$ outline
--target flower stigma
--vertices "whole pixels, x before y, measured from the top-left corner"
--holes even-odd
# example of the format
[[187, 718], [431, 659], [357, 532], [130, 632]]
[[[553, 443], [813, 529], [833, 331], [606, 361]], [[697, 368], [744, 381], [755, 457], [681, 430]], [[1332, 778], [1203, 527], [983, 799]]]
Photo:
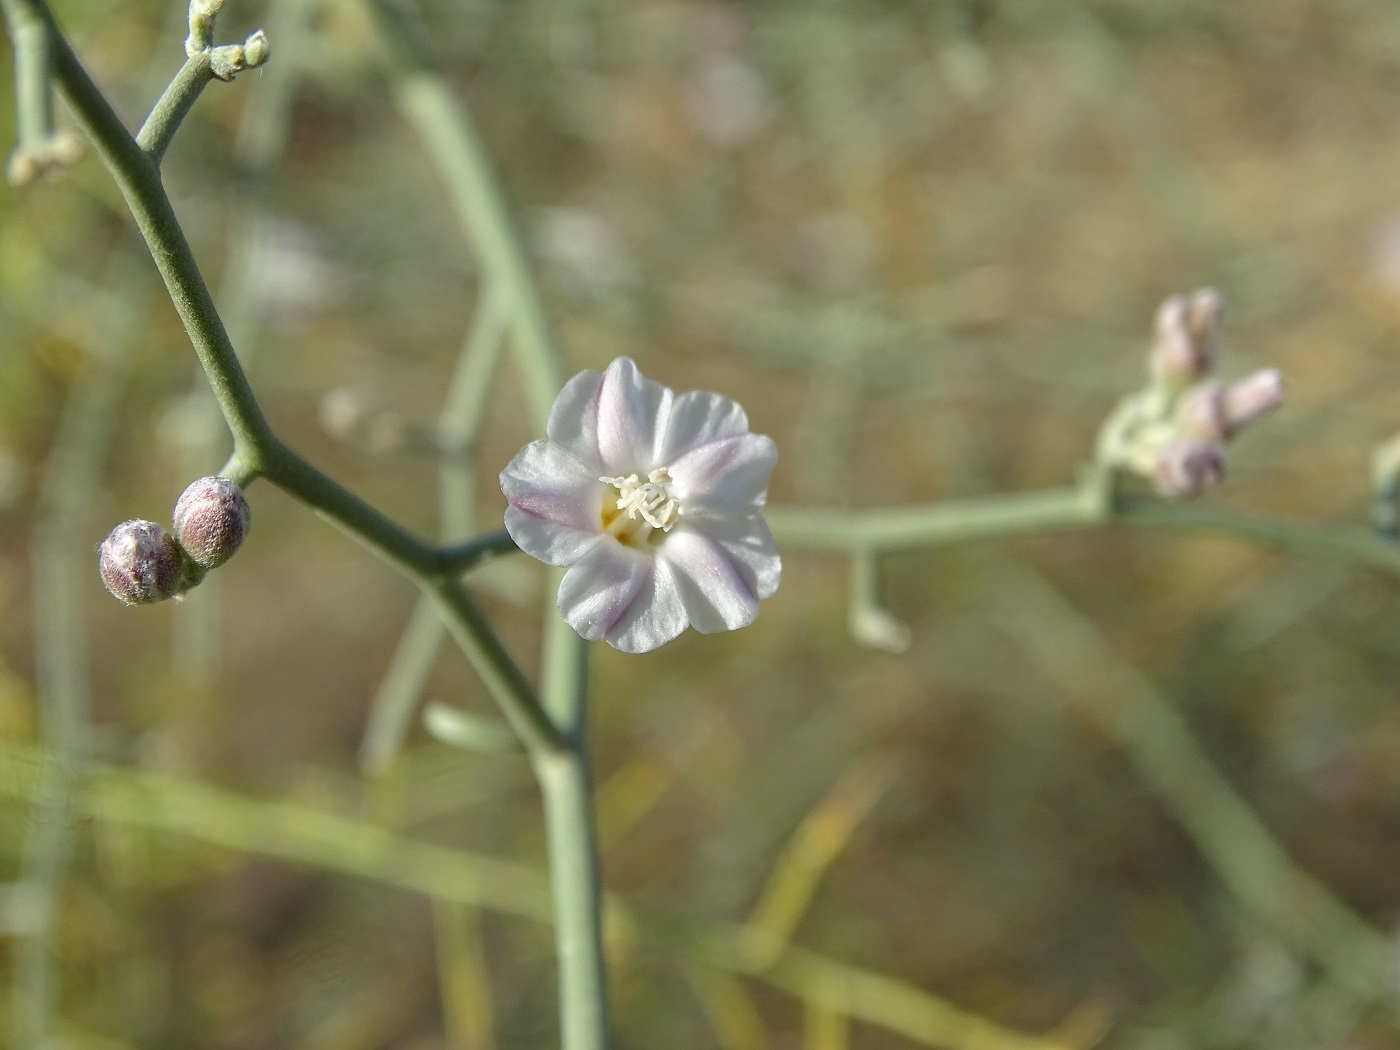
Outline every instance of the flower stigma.
[[623, 477], [599, 477], [600, 481], [613, 487], [619, 493], [614, 505], [603, 509], [603, 522], [604, 530], [626, 544], [638, 544], [646, 541], [656, 528], [668, 533], [676, 522], [680, 512], [679, 503], [670, 493], [671, 476], [665, 468], [658, 468], [650, 472], [645, 482], [636, 473]]

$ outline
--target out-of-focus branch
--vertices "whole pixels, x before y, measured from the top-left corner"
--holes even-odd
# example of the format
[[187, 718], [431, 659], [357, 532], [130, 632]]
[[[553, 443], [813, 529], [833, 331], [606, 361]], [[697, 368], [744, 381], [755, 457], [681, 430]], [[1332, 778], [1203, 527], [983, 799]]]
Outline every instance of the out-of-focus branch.
[[[1182, 826], [1230, 892], [1257, 917], [1284, 938], [1298, 944], [1326, 968], [1332, 981], [1365, 1003], [1397, 999], [1396, 961], [1393, 943], [1354, 914], [1322, 884], [1297, 866], [1243, 799], [1200, 750], [1182, 716], [1139, 671], [1123, 660], [1089, 623], [1050, 584], [1028, 569], [1005, 565], [992, 574], [990, 593], [996, 596], [996, 622], [1005, 626], [1067, 698], [1119, 741], [1151, 789]], [[1107, 689], [1096, 681], [1106, 674], [1111, 684]]]
[[[549, 880], [535, 868], [405, 837], [368, 823], [299, 806], [251, 800], [184, 778], [90, 766], [76, 789], [76, 806], [93, 819], [166, 832], [235, 850], [314, 866], [453, 903], [469, 904], [546, 923], [551, 921]], [[837, 961], [818, 953], [789, 946], [770, 966], [756, 965], [742, 927], [723, 924], [684, 926], [646, 923], [617, 898], [607, 900], [610, 927], [635, 931], [649, 942], [680, 953], [714, 969], [751, 978], [938, 1050], [1078, 1050], [1092, 1043], [1092, 1038], [1038, 1037], [1014, 1032], [899, 979]], [[39, 789], [44, 759], [36, 748], [0, 742], [0, 796], [31, 800]]]
[[1338, 560], [1400, 574], [1400, 544], [1363, 527], [1269, 518], [1205, 504], [1172, 502], [1148, 496], [1119, 495], [1103, 500], [1097, 480], [1077, 486], [1018, 494], [1001, 494], [917, 505], [849, 510], [772, 507], [765, 514], [775, 538], [785, 546], [846, 551], [911, 549], [1025, 535], [1118, 525], [1206, 533], [1231, 537], [1300, 555]]

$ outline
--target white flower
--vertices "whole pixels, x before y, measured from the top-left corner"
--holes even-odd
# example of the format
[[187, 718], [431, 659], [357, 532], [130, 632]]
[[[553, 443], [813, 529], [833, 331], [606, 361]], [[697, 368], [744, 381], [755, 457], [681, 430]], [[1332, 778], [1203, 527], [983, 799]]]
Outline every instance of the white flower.
[[711, 391], [689, 391], [676, 396], [667, 388], [643, 377], [629, 358], [616, 359], [605, 372], [585, 371], [570, 379], [556, 399], [547, 426], [547, 439], [530, 443], [506, 467], [499, 479], [509, 503], [504, 524], [521, 550], [550, 565], [570, 567], [561, 583], [557, 604], [561, 615], [587, 640], [603, 639], [619, 650], [638, 653], [656, 649], [692, 625], [703, 634], [741, 628], [756, 619], [759, 600], [776, 592], [782, 569], [772, 536], [760, 513], [778, 452], [770, 437], [749, 433], [747, 417], [738, 403]]

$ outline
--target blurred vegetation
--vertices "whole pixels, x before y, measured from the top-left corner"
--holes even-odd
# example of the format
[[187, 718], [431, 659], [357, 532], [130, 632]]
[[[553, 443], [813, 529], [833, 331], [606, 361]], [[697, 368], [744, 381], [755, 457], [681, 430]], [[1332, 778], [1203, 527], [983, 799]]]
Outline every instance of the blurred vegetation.
[[[511, 192], [573, 365], [597, 368], [623, 352], [665, 384], [732, 394], [782, 450], [773, 501], [859, 507], [1063, 484], [1087, 455], [1100, 420], [1141, 379], [1153, 307], [1167, 293], [1213, 283], [1228, 296], [1224, 370], [1281, 367], [1290, 403], [1233, 449], [1230, 479], [1207, 499], [1312, 520], [1364, 520], [1369, 452], [1400, 425], [1400, 108], [1400, 8], [1383, 0], [792, 2], [748, 4], [669, 0], [437, 0], [422, 11], [438, 64], [472, 112]], [[888, 556], [886, 602], [913, 630], [907, 655], [870, 654], [846, 638], [846, 565], [790, 552], [783, 587], [750, 630], [681, 640], [642, 657], [596, 652], [594, 720], [606, 884], [619, 901], [612, 948], [621, 1046], [904, 1048], [916, 1018], [950, 1046], [1017, 1047], [1008, 1031], [1052, 1034], [1065, 1047], [1400, 1047], [1395, 1001], [1370, 983], [1400, 919], [1400, 586], [1382, 574], [1279, 556], [1226, 539], [1100, 531]], [[0, 193], [0, 753], [3, 972], [15, 991], [0, 1017], [52, 994], [66, 1046], [520, 1048], [554, 1041], [553, 947], [539, 918], [542, 839], [536, 796], [521, 758], [454, 751], [416, 729], [387, 771], [365, 778], [357, 759], [369, 710], [415, 600], [409, 584], [266, 484], [250, 489], [255, 527], [238, 558], [181, 604], [127, 610], [101, 592], [92, 548], [120, 519], [163, 518], [188, 479], [217, 470], [227, 453], [183, 334], [106, 172], [90, 157], [60, 181]], [[476, 307], [477, 275], [441, 186], [378, 76], [371, 25], [350, 3], [231, 0], [219, 37], [267, 27], [274, 52], [267, 70], [208, 90], [169, 152], [165, 180], [270, 417], [286, 439], [373, 503], [427, 535], [438, 531], [438, 463], [411, 438], [434, 420]], [[183, 8], [137, 0], [75, 0], [57, 6], [77, 50], [132, 127], [182, 60]], [[496, 470], [531, 436], [513, 369], [503, 368], [474, 461], [479, 526], [500, 522]], [[541, 574], [516, 560], [484, 570], [479, 581], [514, 651], [536, 645]], [[461, 658], [444, 648], [422, 696], [485, 715], [490, 704]], [[933, 994], [916, 1005], [844, 964]], [[33, 861], [46, 837], [61, 843], [48, 884]], [[39, 748], [93, 765], [91, 777], [44, 763]], [[1296, 880], [1266, 909], [1278, 870]], [[0, 142], [14, 138], [7, 85]]]

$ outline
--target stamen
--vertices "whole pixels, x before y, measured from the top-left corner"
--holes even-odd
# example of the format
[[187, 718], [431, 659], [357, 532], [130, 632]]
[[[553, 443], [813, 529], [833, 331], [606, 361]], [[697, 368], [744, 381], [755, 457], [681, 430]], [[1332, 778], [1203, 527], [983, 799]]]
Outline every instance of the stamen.
[[666, 468], [659, 468], [650, 472], [646, 481], [642, 481], [636, 473], [623, 477], [599, 477], [600, 481], [617, 489], [619, 496], [615, 505], [617, 510], [625, 512], [628, 519], [640, 518], [652, 528], [668, 532], [674, 525], [680, 513], [679, 502], [670, 494], [669, 484], [672, 480]]

